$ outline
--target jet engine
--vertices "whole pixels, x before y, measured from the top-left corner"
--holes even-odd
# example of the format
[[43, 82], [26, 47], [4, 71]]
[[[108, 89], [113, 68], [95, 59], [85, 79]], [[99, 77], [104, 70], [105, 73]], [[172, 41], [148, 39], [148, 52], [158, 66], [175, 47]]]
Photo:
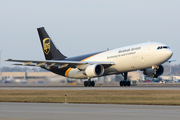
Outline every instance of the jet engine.
[[104, 71], [104, 67], [102, 65], [98, 64], [92, 64], [94, 65], [90, 65], [85, 69], [85, 73], [89, 78], [90, 76], [90, 78], [99, 76], [103, 75]]
[[162, 65], [161, 64], [158, 68], [154, 68], [154, 69], [151, 68], [144, 70], [143, 74], [153, 78], [157, 78], [159, 76], [163, 74], [164, 70], [164, 69]]

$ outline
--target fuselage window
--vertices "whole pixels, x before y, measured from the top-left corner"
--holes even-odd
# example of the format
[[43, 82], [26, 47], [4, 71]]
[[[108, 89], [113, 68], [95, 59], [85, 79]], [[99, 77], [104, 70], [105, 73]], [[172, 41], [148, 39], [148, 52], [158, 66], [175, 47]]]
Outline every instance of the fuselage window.
[[170, 47], [168, 46], [163, 46], [164, 49], [170, 49]]
[[158, 49], [170, 49], [170, 47], [168, 46], [160, 46], [156, 49], [160, 50]]
[[161, 49], [160, 45], [157, 49]]

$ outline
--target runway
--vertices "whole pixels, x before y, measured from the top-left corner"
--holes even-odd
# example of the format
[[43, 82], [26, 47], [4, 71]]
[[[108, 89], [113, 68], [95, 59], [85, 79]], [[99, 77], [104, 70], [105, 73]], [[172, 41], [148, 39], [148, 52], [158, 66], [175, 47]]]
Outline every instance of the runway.
[[10, 120], [17, 119], [22, 120], [20, 119], [27, 120], [71, 120], [69, 119], [78, 120], [84, 119], [89, 120], [95, 119], [102, 120], [120, 120], [118, 119], [125, 120], [156, 120], [179, 120], [180, 118], [180, 106], [170, 106], [140, 105], [123, 105], [95, 104], [70, 104], [48, 103], [9, 103], [1, 102], [0, 105], [0, 120], [4, 120], [5, 119]]
[[26, 89], [39, 90], [180, 90], [180, 85], [142, 85], [126, 87], [121, 87], [117, 85], [115, 86], [102, 86], [104, 85], [100, 86], [91, 87], [77, 86], [61, 86], [55, 85], [57, 86], [47, 85], [29, 85], [31, 86], [23, 85], [0, 85], [0, 90], [5, 89], [15, 89], [22, 90]]

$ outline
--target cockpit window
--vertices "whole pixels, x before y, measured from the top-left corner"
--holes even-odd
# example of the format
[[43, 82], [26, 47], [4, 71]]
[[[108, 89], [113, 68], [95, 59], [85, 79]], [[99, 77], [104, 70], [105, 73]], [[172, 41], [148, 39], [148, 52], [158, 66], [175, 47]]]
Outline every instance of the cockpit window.
[[170, 49], [170, 47], [168, 46], [160, 46], [156, 49], [160, 50], [158, 49]]

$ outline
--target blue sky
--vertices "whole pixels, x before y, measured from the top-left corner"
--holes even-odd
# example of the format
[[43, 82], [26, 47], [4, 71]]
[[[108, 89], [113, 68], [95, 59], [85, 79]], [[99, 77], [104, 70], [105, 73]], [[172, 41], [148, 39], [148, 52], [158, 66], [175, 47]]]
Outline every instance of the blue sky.
[[[178, 60], [173, 64], [179, 64], [180, 62], [179, 48], [180, 42], [180, 0], [106, 0], [37, 0], [2, 0], [0, 6], [0, 50], [2, 51], [1, 60], [9, 58], [15, 59], [38, 60], [45, 60], [42, 50], [37, 32], [37, 27], [44, 27], [56, 45], [62, 53], [69, 57], [104, 50], [108, 48], [113, 49], [119, 47], [151, 41], [152, 42], [161, 42], [170, 46], [174, 53], [172, 59]], [[5, 62], [1, 62], [3, 66], [9, 66], [13, 63]]]

